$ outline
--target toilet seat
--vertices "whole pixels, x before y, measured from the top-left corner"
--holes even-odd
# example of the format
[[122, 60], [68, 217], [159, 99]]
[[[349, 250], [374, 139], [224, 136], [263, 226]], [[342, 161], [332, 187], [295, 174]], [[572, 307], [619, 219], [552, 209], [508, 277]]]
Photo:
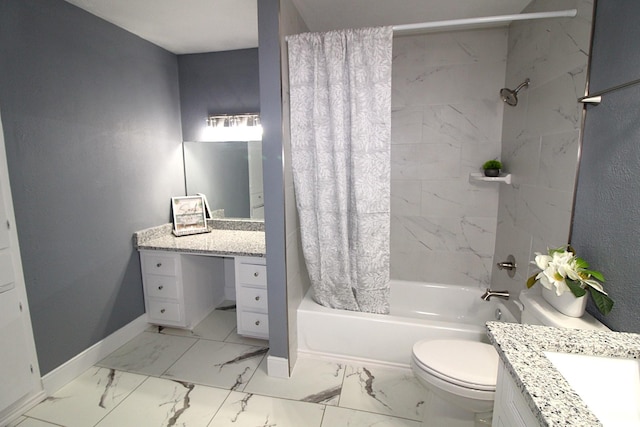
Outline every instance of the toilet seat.
[[499, 358], [494, 348], [489, 344], [478, 342], [462, 340], [423, 340], [414, 344], [412, 357], [416, 366], [427, 373], [449, 383], [465, 388], [482, 391], [495, 391], [496, 386]]

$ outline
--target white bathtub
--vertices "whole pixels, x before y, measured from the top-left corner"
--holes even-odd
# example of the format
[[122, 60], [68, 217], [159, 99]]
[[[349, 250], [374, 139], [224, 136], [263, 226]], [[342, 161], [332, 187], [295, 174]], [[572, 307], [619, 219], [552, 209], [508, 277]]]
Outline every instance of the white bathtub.
[[372, 314], [333, 309], [321, 306], [312, 300], [311, 292], [307, 293], [298, 310], [298, 349], [300, 353], [308, 353], [336, 358], [367, 360], [409, 367], [412, 345], [421, 339], [464, 339], [487, 342], [485, 327], [486, 321], [497, 320], [512, 322], [516, 320], [497, 297], [485, 302], [480, 297], [485, 290], [478, 287], [469, 287], [391, 280], [390, 315]]

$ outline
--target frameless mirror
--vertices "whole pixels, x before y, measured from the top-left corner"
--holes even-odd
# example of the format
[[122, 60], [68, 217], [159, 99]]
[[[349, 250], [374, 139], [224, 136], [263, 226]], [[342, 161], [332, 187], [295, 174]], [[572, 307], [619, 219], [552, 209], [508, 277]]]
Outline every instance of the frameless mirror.
[[262, 173], [262, 152], [261, 141], [205, 142], [183, 141], [183, 148], [185, 175], [185, 195], [204, 194], [207, 198], [213, 217], [264, 219], [264, 211]]

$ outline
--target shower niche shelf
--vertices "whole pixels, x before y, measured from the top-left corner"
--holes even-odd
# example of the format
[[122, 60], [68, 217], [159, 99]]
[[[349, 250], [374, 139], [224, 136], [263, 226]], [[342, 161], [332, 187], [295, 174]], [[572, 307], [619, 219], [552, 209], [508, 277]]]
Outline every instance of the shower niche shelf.
[[483, 174], [485, 173], [481, 173], [470, 173], [470, 178], [469, 176], [470, 181], [491, 182], [501, 182], [507, 184], [511, 184], [511, 174], [501, 174], [497, 177], [488, 177]]

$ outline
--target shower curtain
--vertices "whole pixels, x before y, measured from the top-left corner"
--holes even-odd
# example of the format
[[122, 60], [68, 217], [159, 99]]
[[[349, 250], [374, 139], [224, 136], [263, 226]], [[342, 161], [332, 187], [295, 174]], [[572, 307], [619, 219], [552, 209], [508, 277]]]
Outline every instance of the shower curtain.
[[300, 223], [303, 251], [312, 285], [314, 299], [322, 305], [335, 308], [376, 313], [389, 313], [390, 158], [392, 27], [383, 27], [315, 33], [306, 33], [288, 37], [291, 116], [291, 149], [294, 186]]

